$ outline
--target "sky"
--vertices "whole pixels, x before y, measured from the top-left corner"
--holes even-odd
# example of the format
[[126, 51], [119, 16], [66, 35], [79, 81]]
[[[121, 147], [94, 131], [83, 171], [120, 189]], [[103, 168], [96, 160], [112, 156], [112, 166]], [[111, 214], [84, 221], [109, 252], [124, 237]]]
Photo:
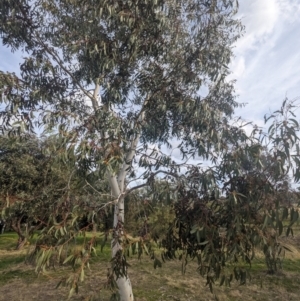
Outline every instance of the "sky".
[[238, 17], [242, 19], [242, 22], [245, 26], [245, 32], [242, 38], [236, 44], [234, 49], [235, 57], [232, 62], [230, 67], [232, 71], [231, 78], [237, 80], [236, 87], [236, 91], [239, 96], [238, 101], [242, 103], [248, 103], [245, 107], [236, 111], [236, 115], [241, 115], [244, 119], [255, 122], [259, 125], [263, 125], [263, 116], [280, 108], [282, 102], [285, 97], [292, 100], [300, 96], [300, 0], [241, 0]]

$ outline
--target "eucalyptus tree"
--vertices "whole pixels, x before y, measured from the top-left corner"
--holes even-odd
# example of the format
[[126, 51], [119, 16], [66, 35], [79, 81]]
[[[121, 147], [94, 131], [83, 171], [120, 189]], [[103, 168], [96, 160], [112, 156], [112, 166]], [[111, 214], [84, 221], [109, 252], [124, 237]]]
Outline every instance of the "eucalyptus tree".
[[[159, 148], [164, 145], [171, 147], [172, 139], [178, 140], [178, 149], [185, 160], [196, 154], [206, 159], [213, 153], [222, 149], [222, 134], [236, 105], [233, 83], [226, 80], [233, 44], [239, 36], [242, 29], [240, 22], [234, 16], [237, 10], [237, 2], [233, 0], [201, 1], [145, 0], [141, 1], [45, 0], [39, 1], [15, 0], [2, 0], [0, 6], [0, 30], [3, 44], [13, 50], [23, 50], [26, 54], [18, 75], [1, 71], [0, 76], [1, 99], [7, 106], [1, 113], [4, 130], [9, 130], [13, 133], [34, 129], [34, 122], [47, 128], [56, 128], [77, 154], [79, 164], [89, 169], [97, 168], [108, 179], [115, 202], [114, 229], [112, 245], [112, 255], [116, 263], [124, 264], [122, 246], [124, 219], [124, 196], [135, 188], [128, 187], [126, 179], [134, 174], [133, 166], [135, 162], [144, 170], [145, 185], [150, 184], [155, 174], [176, 174], [179, 167], [169, 156], [161, 153]], [[131, 285], [126, 269], [116, 268], [116, 280], [122, 300], [133, 300]], [[158, 146], [150, 151], [152, 145]]]

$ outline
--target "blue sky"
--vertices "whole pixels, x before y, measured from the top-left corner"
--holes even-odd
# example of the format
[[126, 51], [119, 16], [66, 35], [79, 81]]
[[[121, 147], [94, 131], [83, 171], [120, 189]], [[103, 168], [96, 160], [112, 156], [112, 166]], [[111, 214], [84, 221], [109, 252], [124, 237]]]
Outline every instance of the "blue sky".
[[241, 0], [239, 15], [246, 27], [246, 31], [244, 35], [235, 45], [235, 57], [231, 65], [232, 74], [231, 77], [237, 80], [236, 86], [236, 90], [239, 95], [239, 102], [249, 103], [245, 108], [239, 109], [236, 113], [241, 114], [244, 119], [254, 121], [260, 125], [263, 125], [263, 115], [279, 108], [286, 95], [290, 100], [300, 96], [300, 0]]
[[[246, 27], [246, 31], [244, 35], [236, 44], [234, 50], [235, 56], [230, 67], [232, 71], [231, 79], [237, 79], [236, 88], [239, 102], [248, 103], [245, 108], [237, 110], [236, 114], [241, 116], [248, 121], [254, 121], [259, 125], [263, 125], [263, 115], [270, 112], [280, 107], [282, 100], [287, 96], [290, 100], [300, 96], [300, 0], [240, 0], [240, 10], [238, 16], [242, 19], [243, 23]], [[12, 54], [8, 49], [0, 45], [0, 70], [7, 71], [14, 71], [18, 73], [20, 58], [22, 54], [18, 52]]]

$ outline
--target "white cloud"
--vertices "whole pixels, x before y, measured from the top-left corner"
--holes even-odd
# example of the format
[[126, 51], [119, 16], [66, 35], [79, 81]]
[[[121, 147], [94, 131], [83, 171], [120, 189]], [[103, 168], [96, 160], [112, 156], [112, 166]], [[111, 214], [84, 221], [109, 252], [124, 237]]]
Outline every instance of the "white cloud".
[[300, 9], [300, 5], [299, 0], [277, 0], [278, 3], [280, 8], [282, 17], [283, 17], [286, 22], [292, 23], [299, 20]]
[[239, 16], [246, 27], [246, 31], [243, 37], [236, 43], [234, 51], [236, 56], [231, 65], [232, 74], [231, 77], [237, 79], [236, 89], [239, 96], [239, 101], [243, 103], [248, 103], [247, 107], [236, 112], [248, 120], [262, 119], [263, 115], [268, 112], [279, 108], [283, 99], [287, 95], [290, 99], [300, 95], [300, 57], [299, 53], [300, 43], [299, 35], [300, 21], [300, 0], [243, 0], [241, 4]]
[[241, 4], [239, 16], [246, 28], [246, 33], [237, 43], [237, 50], [241, 53], [249, 49], [256, 48], [258, 47], [260, 43], [264, 43], [266, 39], [266, 35], [270, 34], [274, 31], [279, 15], [279, 6], [277, 1], [271, 0], [256, 0], [252, 1], [243, 1]]
[[245, 70], [245, 58], [243, 56], [239, 56], [235, 61], [233, 61], [232, 67], [231, 67], [233, 71], [232, 76], [234, 78], [238, 78], [242, 77]]

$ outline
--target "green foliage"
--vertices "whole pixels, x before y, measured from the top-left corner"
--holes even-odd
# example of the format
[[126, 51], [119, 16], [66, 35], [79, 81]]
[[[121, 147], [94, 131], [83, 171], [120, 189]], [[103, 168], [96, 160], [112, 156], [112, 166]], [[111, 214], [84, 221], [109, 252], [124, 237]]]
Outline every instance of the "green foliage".
[[[194, 167], [187, 173], [187, 180], [178, 190], [178, 199], [174, 206], [175, 218], [162, 245], [165, 249], [161, 255], [167, 259], [174, 259], [178, 251], [186, 264], [186, 258], [197, 258], [199, 267], [199, 273], [207, 278], [207, 283], [212, 291], [212, 285], [218, 278], [221, 285], [225, 284], [229, 285], [234, 278], [244, 284], [248, 275], [246, 270], [241, 266], [245, 263], [251, 266], [256, 250], [261, 249], [265, 256], [267, 266], [270, 273], [276, 272], [281, 266], [281, 261], [287, 248], [279, 243], [278, 238], [286, 227], [286, 235], [293, 234], [292, 226], [299, 220], [299, 210], [295, 205], [295, 200], [300, 197], [295, 193], [285, 194], [286, 190], [282, 190], [282, 186], [278, 185], [290, 171], [293, 171], [294, 178], [297, 182], [298, 161], [293, 159], [299, 156], [299, 150], [297, 146], [299, 142], [299, 126], [295, 123], [286, 126], [295, 106], [290, 102], [284, 102], [281, 110], [275, 112], [273, 124], [269, 127], [269, 134], [262, 136], [272, 145], [270, 157], [261, 156], [261, 136], [254, 136], [232, 145], [229, 152], [225, 152], [219, 164], [206, 170]], [[280, 137], [271, 132], [275, 125]], [[290, 195], [294, 195], [294, 201], [285, 199]], [[289, 219], [289, 223], [284, 222]]]
[[[6, 136], [1, 136], [0, 167], [1, 172], [0, 181], [0, 207], [2, 212], [2, 216], [7, 220], [7, 224], [15, 230], [18, 234], [20, 239], [19, 244], [25, 243], [25, 239], [32, 234], [34, 229], [38, 229], [44, 224], [46, 224], [49, 216], [49, 211], [55, 210], [57, 199], [62, 195], [58, 191], [63, 188], [62, 178], [67, 174], [63, 175], [61, 170], [56, 168], [52, 165], [53, 159], [42, 152], [43, 142], [33, 137], [10, 138]], [[21, 229], [21, 223], [28, 225], [25, 229]]]
[[165, 233], [174, 217], [174, 213], [172, 207], [174, 195], [174, 191], [171, 190], [172, 185], [166, 181], [161, 181], [157, 178], [150, 189], [140, 189], [127, 196], [125, 200], [126, 202], [125, 212], [126, 226], [126, 230], [134, 236], [144, 237], [146, 239], [156, 239]]
[[[44, 140], [39, 140], [34, 137], [12, 138], [1, 136], [0, 167], [1, 172], [0, 181], [1, 186], [0, 195], [0, 203], [3, 216], [7, 222], [19, 235], [21, 240], [25, 240], [37, 230], [42, 229], [42, 235], [53, 235], [53, 243], [62, 239], [61, 244], [66, 234], [73, 231], [86, 230], [105, 222], [106, 214], [101, 208], [103, 206], [100, 200], [105, 201], [106, 195], [102, 196], [99, 181], [95, 183], [93, 174], [83, 175], [69, 156], [67, 160], [62, 160], [61, 156], [64, 146], [53, 136]], [[105, 187], [102, 186], [102, 193], [106, 192]]]

